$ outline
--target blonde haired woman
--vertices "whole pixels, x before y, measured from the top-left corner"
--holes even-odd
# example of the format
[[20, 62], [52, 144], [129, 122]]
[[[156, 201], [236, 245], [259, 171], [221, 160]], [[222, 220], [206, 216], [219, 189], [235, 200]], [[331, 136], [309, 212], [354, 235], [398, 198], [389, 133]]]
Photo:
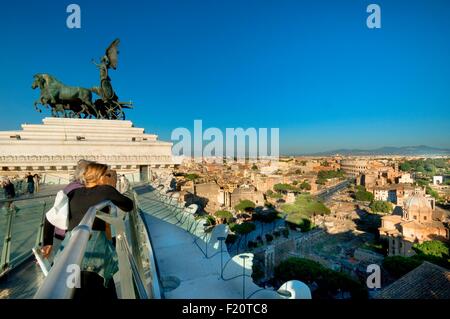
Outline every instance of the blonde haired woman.
[[[69, 221], [68, 234], [61, 245], [63, 248], [70, 238], [70, 231], [74, 229], [80, 222], [89, 208], [105, 200], [109, 200], [125, 212], [133, 210], [133, 201], [120, 193], [111, 185], [115, 185], [116, 176], [114, 171], [109, 170], [107, 165], [96, 163], [89, 163], [86, 167], [83, 176], [85, 187], [77, 188], [69, 192], [67, 195], [69, 199]], [[110, 287], [112, 276], [117, 270], [117, 258], [114, 248], [111, 243], [106, 237], [105, 233], [106, 225], [104, 221], [96, 218], [93, 225], [91, 238], [90, 238], [83, 262], [82, 267], [83, 272], [82, 277], [81, 288], [88, 286], [91, 287], [94, 280], [97, 287], [100, 278], [94, 278], [93, 273], [103, 277], [103, 283], [105, 287]], [[46, 221], [44, 228], [44, 245], [42, 252], [44, 256], [48, 256], [52, 248], [54, 226]], [[89, 293], [96, 293], [91, 288]]]

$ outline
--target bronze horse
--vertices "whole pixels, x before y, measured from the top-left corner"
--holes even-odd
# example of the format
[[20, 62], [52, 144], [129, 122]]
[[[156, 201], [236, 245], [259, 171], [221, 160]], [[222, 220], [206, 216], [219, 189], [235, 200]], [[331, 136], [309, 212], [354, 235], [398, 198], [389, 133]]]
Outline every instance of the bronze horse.
[[87, 88], [66, 86], [54, 77], [48, 74], [35, 74], [32, 89], [40, 88], [40, 97], [34, 104], [37, 111], [42, 112], [37, 106], [39, 104], [46, 106], [50, 106], [52, 112], [52, 116], [58, 116], [58, 112], [62, 112], [64, 117], [79, 117], [83, 113], [85, 118], [94, 116], [98, 117], [98, 113], [92, 101], [92, 91]]

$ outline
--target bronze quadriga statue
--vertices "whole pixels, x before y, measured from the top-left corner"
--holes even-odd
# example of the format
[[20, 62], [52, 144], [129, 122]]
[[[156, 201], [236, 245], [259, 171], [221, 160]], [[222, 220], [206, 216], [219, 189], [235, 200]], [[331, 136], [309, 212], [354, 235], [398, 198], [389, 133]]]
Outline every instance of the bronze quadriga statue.
[[[37, 105], [40, 104], [50, 108], [52, 116], [59, 117], [84, 118], [113, 119], [125, 119], [125, 114], [122, 108], [131, 108], [133, 104], [129, 103], [119, 102], [118, 98], [112, 87], [108, 72], [110, 68], [117, 69], [119, 39], [115, 39], [111, 44], [106, 51], [99, 64], [96, 64], [100, 71], [100, 86], [89, 89], [85, 88], [68, 86], [64, 84], [51, 75], [47, 74], [35, 74], [32, 89], [40, 88], [40, 97], [34, 104], [37, 111], [41, 112]], [[93, 102], [92, 99], [94, 93], [100, 97]]]

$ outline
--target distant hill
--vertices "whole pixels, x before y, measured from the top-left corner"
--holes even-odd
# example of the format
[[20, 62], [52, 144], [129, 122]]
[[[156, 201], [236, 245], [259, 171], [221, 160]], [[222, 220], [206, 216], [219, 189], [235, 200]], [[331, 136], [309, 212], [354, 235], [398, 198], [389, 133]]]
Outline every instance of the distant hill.
[[450, 149], [444, 149], [427, 146], [423, 145], [417, 146], [395, 147], [383, 147], [371, 150], [351, 149], [341, 149], [311, 154], [308, 155], [319, 156], [330, 156], [340, 154], [338, 155], [351, 156], [371, 156], [388, 155], [411, 156], [422, 156], [450, 155]]

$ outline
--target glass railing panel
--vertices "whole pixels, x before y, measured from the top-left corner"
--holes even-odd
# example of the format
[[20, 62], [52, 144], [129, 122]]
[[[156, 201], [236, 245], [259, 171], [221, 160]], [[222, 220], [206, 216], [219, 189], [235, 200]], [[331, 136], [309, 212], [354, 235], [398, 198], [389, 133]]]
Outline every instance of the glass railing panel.
[[[17, 200], [13, 202], [13, 206], [8, 209], [8, 201], [0, 201], [1, 208], [0, 211], [0, 250], [2, 253], [1, 265], [7, 269], [12, 269], [31, 255], [31, 250], [36, 244], [44, 212], [52, 206], [54, 199], [52, 195], [47, 197]], [[6, 244], [5, 239], [9, 233], [11, 237], [10, 241]]]
[[52, 198], [45, 198], [47, 199], [42, 199], [32, 200], [34, 199], [19, 201], [15, 202], [16, 210], [12, 228], [11, 253], [11, 261], [26, 253], [29, 253], [34, 246], [35, 246], [37, 237], [43, 214], [52, 206], [54, 199]]

